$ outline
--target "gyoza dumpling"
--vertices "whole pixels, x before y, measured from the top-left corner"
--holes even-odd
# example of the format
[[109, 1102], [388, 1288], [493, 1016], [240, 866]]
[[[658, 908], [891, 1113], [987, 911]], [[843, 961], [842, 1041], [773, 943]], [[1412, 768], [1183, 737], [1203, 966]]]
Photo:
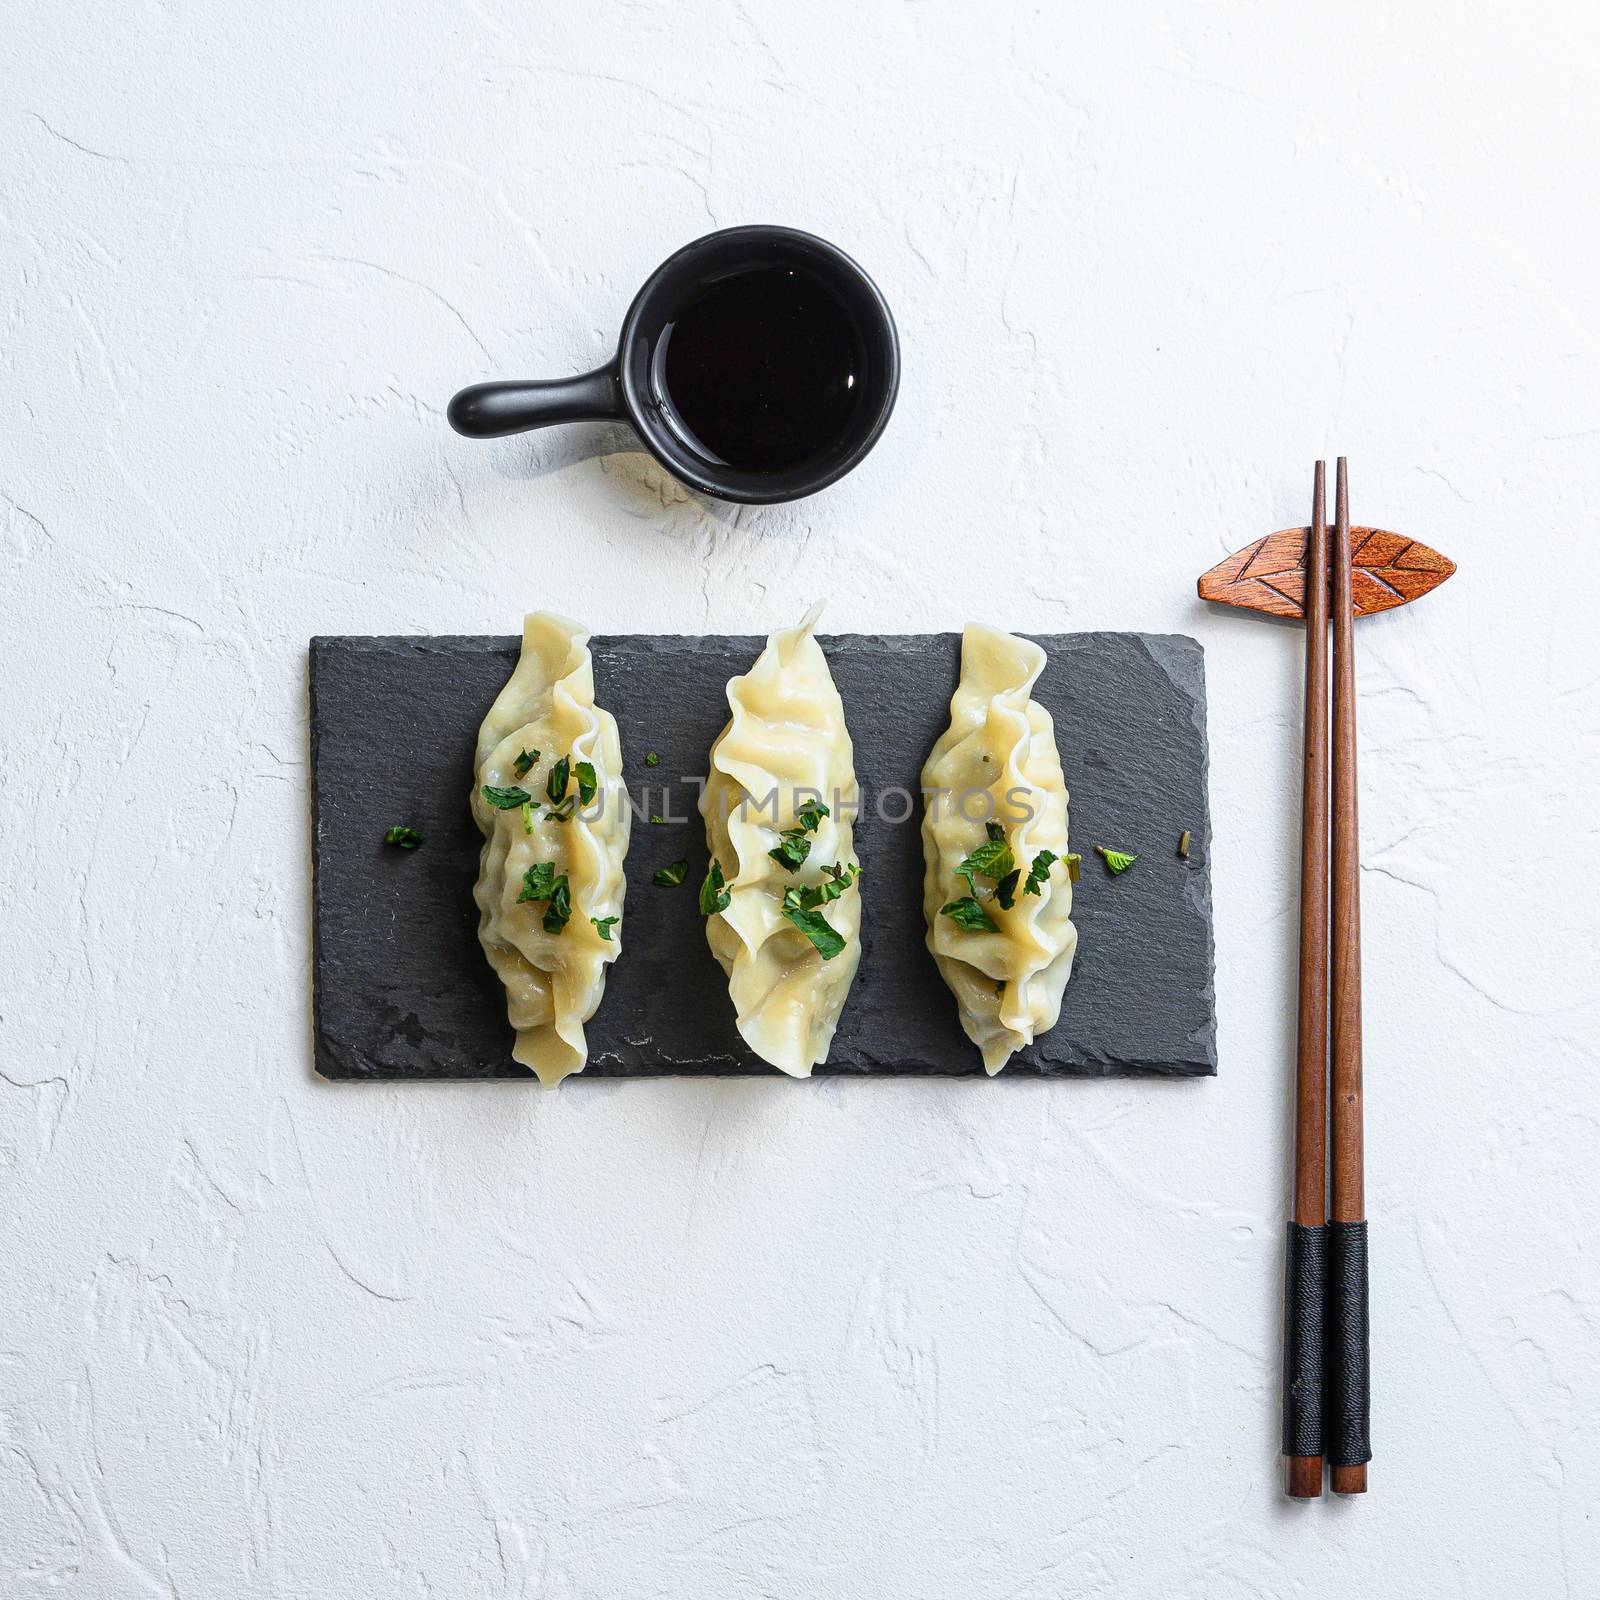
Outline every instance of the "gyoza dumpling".
[[575, 623], [547, 612], [526, 616], [520, 661], [483, 722], [478, 741], [472, 811], [485, 838], [475, 892], [483, 950], [506, 988], [509, 1020], [517, 1035], [513, 1056], [549, 1086], [584, 1067], [588, 1055], [583, 1026], [601, 1003], [607, 965], [619, 955], [624, 883], [623, 865], [632, 822], [615, 719], [596, 705], [588, 633]]
[[727, 684], [731, 719], [711, 749], [709, 778], [699, 800], [713, 865], [701, 897], [711, 949], [727, 973], [740, 1034], [761, 1059], [799, 1078], [825, 1060], [860, 959], [860, 897], [853, 854], [853, 823], [860, 797], [841, 700], [814, 632], [820, 604], [795, 628], [775, 632], [749, 672]]
[[1010, 1055], [1056, 1025], [1078, 938], [1070, 917], [1072, 894], [1068, 868], [1068, 797], [1049, 713], [1030, 696], [1047, 658], [1039, 645], [989, 628], [969, 625], [963, 633], [961, 675], [951, 703], [951, 724], [935, 745], [923, 769], [925, 896], [929, 948], [957, 1001], [962, 1027], [981, 1051], [988, 1074], [998, 1073]]

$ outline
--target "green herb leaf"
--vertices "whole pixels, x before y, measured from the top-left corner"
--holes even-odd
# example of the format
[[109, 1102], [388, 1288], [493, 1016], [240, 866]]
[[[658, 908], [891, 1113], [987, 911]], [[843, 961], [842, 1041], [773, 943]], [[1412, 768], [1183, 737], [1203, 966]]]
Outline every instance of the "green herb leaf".
[[1005, 836], [1003, 827], [994, 821], [990, 821], [985, 824], [988, 841], [995, 842], [1003, 840]]
[[653, 768], [658, 766], [660, 759], [658, 754], [653, 751], [648, 751], [644, 758], [644, 764], [648, 767]]
[[966, 878], [970, 886], [973, 873], [997, 881], [1010, 873], [1015, 865], [1013, 853], [1002, 832], [1000, 838], [991, 837], [966, 857], [957, 868], [957, 875]]
[[525, 834], [529, 835], [533, 834], [533, 815], [535, 803], [531, 799], [522, 804], [521, 809], [523, 826]]
[[525, 871], [522, 889], [518, 897], [518, 903], [545, 902], [547, 907], [542, 921], [545, 931], [557, 935], [561, 933], [572, 915], [569, 880], [566, 874], [556, 874], [554, 863], [547, 862], [534, 865]]
[[546, 791], [551, 804], [559, 804], [566, 796], [570, 774], [570, 756], [562, 756], [553, 766], [547, 780]]
[[658, 814], [652, 814], [649, 819], [651, 825], [664, 825], [666, 821], [664, 817]]
[[783, 908], [783, 916], [805, 936], [825, 961], [832, 959], [844, 950], [847, 942], [826, 920], [819, 911], [788, 906], [787, 902]]
[[827, 868], [828, 878], [815, 886], [813, 892], [818, 896], [820, 903], [826, 903], [839, 898], [860, 874], [860, 867], [854, 863], [847, 865], [832, 864]]
[[1075, 883], [1079, 881], [1082, 858], [1080, 854], [1068, 852], [1062, 859], [1067, 868], [1070, 882]]
[[611, 942], [611, 929], [620, 920], [616, 915], [605, 918], [590, 917], [591, 924], [602, 941]]
[[586, 807], [595, 797], [598, 787], [595, 769], [591, 762], [577, 762], [574, 769], [578, 785], [579, 804]]
[[686, 860], [679, 860], [657, 870], [653, 875], [653, 884], [662, 887], [676, 887], [684, 882], [688, 873], [690, 863]]
[[543, 920], [543, 926], [546, 932], [557, 935], [563, 931], [572, 914], [568, 877], [564, 874], [555, 881]]
[[1042, 883], [1047, 880], [1050, 869], [1061, 858], [1048, 849], [1041, 849], [1034, 857], [1023, 890], [1024, 894], [1040, 895]]
[[1097, 845], [1093, 848], [1101, 856], [1112, 875], [1118, 875], [1129, 868], [1138, 858], [1136, 854], [1124, 852]]
[[998, 882], [996, 888], [996, 899], [1001, 908], [1008, 910], [1014, 906], [1017, 887], [1021, 872], [1019, 867], [1014, 869]]
[[828, 806], [819, 800], [809, 800], [797, 813], [801, 828], [807, 832], [815, 832], [823, 818], [831, 814]]
[[531, 797], [527, 791], [519, 786], [498, 787], [484, 784], [482, 794], [489, 805], [500, 810], [510, 810], [518, 808], [529, 801]]
[[699, 910], [703, 916], [710, 916], [725, 911], [731, 902], [731, 895], [725, 886], [724, 876], [719, 863], [714, 857], [710, 863], [707, 875], [699, 892]]
[[514, 775], [519, 779], [524, 778], [541, 757], [541, 753], [537, 750], [530, 751], [525, 748], [515, 759], [513, 763]]
[[861, 869], [856, 863], [846, 865], [834, 864], [826, 868], [828, 876], [814, 885], [792, 885], [784, 891], [781, 911], [787, 916], [793, 911], [810, 911], [838, 899], [859, 876]]
[[941, 908], [941, 914], [948, 916], [960, 926], [970, 931], [998, 932], [999, 928], [976, 898], [969, 896], [948, 903]]
[[418, 848], [423, 841], [423, 835], [408, 826], [396, 825], [388, 829], [384, 836], [384, 844], [409, 851]]
[[797, 871], [810, 854], [811, 842], [800, 827], [783, 831], [780, 837], [782, 842], [768, 852], [769, 856], [785, 867], [791, 873]]
[[550, 898], [558, 881], [564, 881], [564, 875], [558, 880], [553, 862], [545, 862], [529, 867], [524, 873], [522, 890], [519, 894], [517, 903], [544, 901]]

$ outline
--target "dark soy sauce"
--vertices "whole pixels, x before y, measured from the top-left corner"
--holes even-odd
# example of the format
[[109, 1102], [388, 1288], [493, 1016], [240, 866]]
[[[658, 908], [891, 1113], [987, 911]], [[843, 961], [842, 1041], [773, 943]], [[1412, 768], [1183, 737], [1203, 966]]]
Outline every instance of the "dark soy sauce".
[[803, 271], [785, 265], [747, 270], [708, 285], [664, 328], [655, 363], [656, 388], [666, 416], [687, 445], [711, 462], [754, 473], [781, 473], [805, 464], [845, 437], [864, 387], [864, 353], [855, 326], [844, 306], [822, 282]]

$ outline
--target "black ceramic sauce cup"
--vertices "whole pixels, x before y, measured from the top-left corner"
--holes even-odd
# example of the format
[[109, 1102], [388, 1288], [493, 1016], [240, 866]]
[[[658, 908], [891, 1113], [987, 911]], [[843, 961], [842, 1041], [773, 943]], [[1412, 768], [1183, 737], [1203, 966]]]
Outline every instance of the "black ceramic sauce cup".
[[[798, 499], [836, 482], [866, 456], [889, 421], [900, 379], [896, 328], [881, 292], [853, 260], [825, 240], [785, 227], [749, 226], [715, 232], [680, 249], [660, 265], [640, 289], [624, 319], [616, 357], [604, 368], [565, 380], [479, 383], [455, 394], [447, 412], [453, 429], [470, 437], [493, 438], [565, 421], [625, 419], [660, 463], [684, 483], [705, 494], [739, 503], [768, 504]], [[774, 361], [808, 362], [804, 321], [788, 328], [786, 337], [764, 342], [758, 313], [751, 313], [723, 342], [715, 320], [719, 307], [760, 304], [734, 280], [756, 283], [762, 274], [803, 282], [811, 306], [822, 306], [830, 350], [849, 348], [849, 373], [831, 386], [828, 410], [800, 421], [811, 429], [799, 459], [784, 460], [779, 446], [771, 463], [756, 466], [720, 455], [687, 426], [667, 380], [673, 367], [667, 356], [676, 329], [682, 350], [693, 332], [702, 358], [696, 370], [703, 387], [716, 387], [720, 349], [731, 364], [754, 343]]]

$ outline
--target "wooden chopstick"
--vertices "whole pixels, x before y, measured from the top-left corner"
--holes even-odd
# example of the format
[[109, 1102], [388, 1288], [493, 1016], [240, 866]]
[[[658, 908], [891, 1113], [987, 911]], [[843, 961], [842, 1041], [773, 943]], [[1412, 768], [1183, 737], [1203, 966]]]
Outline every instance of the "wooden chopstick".
[[1305, 569], [1305, 677], [1300, 920], [1293, 1205], [1285, 1297], [1284, 1425], [1288, 1495], [1297, 1498], [1318, 1498], [1324, 1485], [1321, 1440], [1323, 1311], [1322, 1290], [1327, 1154], [1326, 1148], [1329, 789], [1328, 658], [1328, 538], [1325, 503], [1325, 463], [1317, 461]]
[[1333, 682], [1332, 836], [1331, 855], [1332, 956], [1330, 977], [1331, 1187], [1329, 1240], [1327, 1398], [1325, 1418], [1332, 1490], [1342, 1495], [1367, 1491], [1369, 1385], [1366, 1231], [1364, 1213], [1363, 1094], [1359, 843], [1352, 567], [1346, 460], [1337, 463], [1335, 528], [1332, 573]]

